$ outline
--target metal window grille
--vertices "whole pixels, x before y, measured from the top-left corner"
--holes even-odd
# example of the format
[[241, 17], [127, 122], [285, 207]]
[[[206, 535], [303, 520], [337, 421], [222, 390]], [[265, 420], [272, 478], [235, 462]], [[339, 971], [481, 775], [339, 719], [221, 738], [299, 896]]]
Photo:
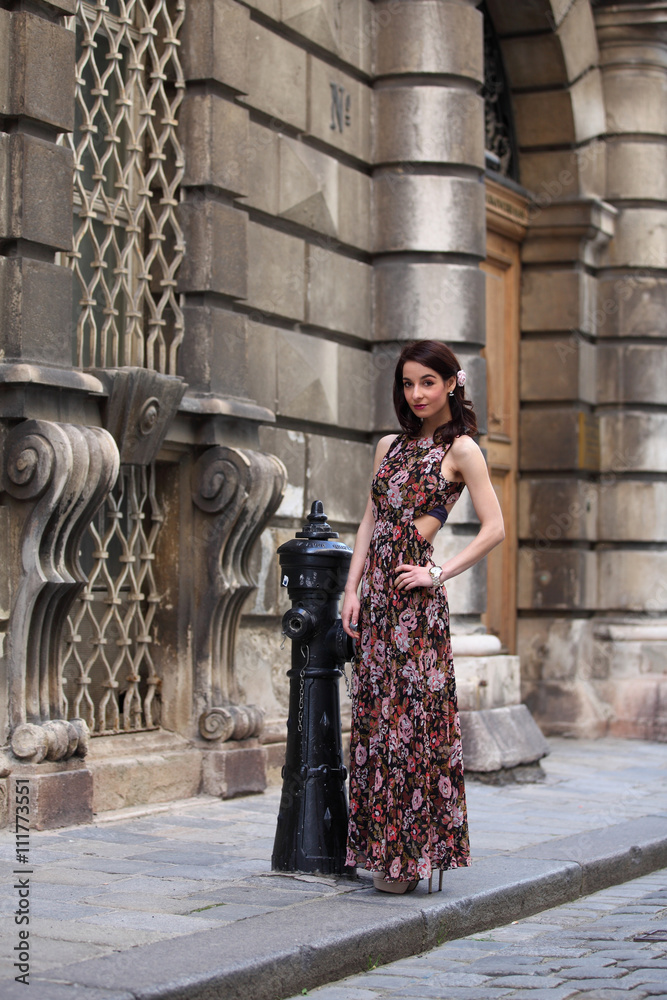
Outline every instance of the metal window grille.
[[123, 466], [117, 485], [89, 530], [84, 557], [93, 566], [88, 583], [68, 619], [61, 665], [66, 716], [84, 718], [95, 735], [154, 728], [159, 725], [160, 684], [151, 653], [154, 638], [153, 621], [160, 600], [153, 572], [156, 542], [164, 518], [156, 497], [155, 467]]
[[75, 363], [81, 367], [136, 365], [175, 375], [178, 349], [183, 337], [183, 316], [176, 288], [176, 273], [184, 253], [183, 236], [175, 214], [185, 161], [176, 133], [178, 109], [183, 97], [184, 81], [178, 55], [178, 33], [184, 17], [184, 0], [100, 0], [95, 4], [78, 0], [76, 16], [71, 19], [77, 38], [76, 122], [71, 141], [75, 157], [75, 220], [73, 250], [69, 256], [79, 294], [75, 296], [76, 330]]
[[[183, 337], [183, 316], [176, 288], [176, 276], [185, 248], [176, 213], [185, 160], [176, 133], [178, 109], [183, 97], [184, 80], [178, 54], [178, 35], [184, 16], [184, 0], [79, 0], [69, 26], [76, 32], [77, 59], [75, 132], [69, 138], [75, 157], [73, 251], [68, 255], [75, 277], [75, 326], [74, 363], [82, 368], [136, 366], [176, 375], [178, 349]], [[160, 683], [151, 652], [155, 637], [155, 615], [160, 603], [154, 575], [156, 543], [164, 519], [156, 496], [156, 468], [122, 466], [118, 483], [84, 538], [80, 558], [90, 580], [69, 614], [59, 661], [67, 717], [83, 717], [95, 735], [155, 728], [160, 724]]]

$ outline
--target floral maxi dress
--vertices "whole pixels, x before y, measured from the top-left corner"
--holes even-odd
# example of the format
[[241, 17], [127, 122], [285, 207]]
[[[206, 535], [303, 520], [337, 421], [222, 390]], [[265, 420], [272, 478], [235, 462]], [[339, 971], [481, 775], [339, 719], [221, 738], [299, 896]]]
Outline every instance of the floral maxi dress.
[[451, 648], [447, 599], [444, 587], [396, 590], [396, 567], [402, 562], [425, 566], [430, 562], [434, 547], [417, 531], [413, 520], [440, 505], [451, 505], [459, 496], [465, 484], [445, 481], [440, 470], [446, 447], [434, 444], [432, 437], [415, 439], [400, 434], [388, 451], [374, 479], [371, 490], [375, 525], [363, 574], [361, 590], [360, 638], [352, 676], [352, 721], [349, 794], [350, 804], [347, 864], [387, 873], [389, 879], [410, 880], [429, 877], [432, 871], [470, 865], [460, 731]]

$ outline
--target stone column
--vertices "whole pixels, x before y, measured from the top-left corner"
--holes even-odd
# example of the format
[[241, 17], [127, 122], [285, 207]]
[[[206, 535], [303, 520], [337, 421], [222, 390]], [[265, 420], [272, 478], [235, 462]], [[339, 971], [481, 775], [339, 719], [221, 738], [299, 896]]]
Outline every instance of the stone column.
[[602, 474], [599, 499], [599, 611], [594, 628], [594, 668], [597, 690], [610, 708], [609, 731], [617, 735], [667, 740], [667, 684], [664, 669], [667, 629], [667, 482], [667, 451], [665, 447], [667, 428], [667, 107], [664, 96], [667, 85], [667, 12], [663, 3], [642, 3], [601, 8], [596, 14], [607, 117], [607, 198], [618, 210], [616, 233], [605, 257], [597, 301], [599, 347], [598, 378]]
[[[486, 369], [480, 353], [485, 343], [485, 277], [478, 265], [485, 258], [484, 103], [479, 92], [484, 78], [483, 19], [474, 0], [464, 3], [447, 0], [417, 0], [408, 4], [383, 0], [376, 4], [377, 34], [375, 57], [374, 204], [374, 357], [376, 366], [387, 373], [378, 383], [376, 402], [376, 431], [385, 433], [397, 427], [391, 400], [391, 380], [395, 359], [406, 340], [431, 338], [444, 341], [453, 349], [468, 374], [469, 395], [475, 402], [482, 434], [486, 428]], [[486, 634], [480, 618], [486, 606], [485, 562], [448, 584], [464, 737], [466, 768], [471, 771], [495, 771], [534, 761], [546, 753], [544, 741], [520, 698], [518, 658], [500, 655], [500, 641]], [[466, 493], [436, 544], [435, 558], [442, 560], [466, 545], [477, 529], [476, 516]]]

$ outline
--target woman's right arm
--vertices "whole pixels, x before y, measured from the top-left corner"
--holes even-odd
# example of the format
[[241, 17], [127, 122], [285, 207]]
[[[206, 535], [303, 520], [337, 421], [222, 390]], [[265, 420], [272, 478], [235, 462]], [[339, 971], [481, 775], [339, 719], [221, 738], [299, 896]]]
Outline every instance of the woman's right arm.
[[[371, 496], [369, 495], [367, 505], [357, 533], [344, 593], [343, 605], [341, 617], [345, 632], [353, 638], [359, 638], [358, 628], [353, 628], [351, 623], [359, 624], [360, 603], [357, 593], [358, 587], [362, 576], [366, 558], [375, 523], [373, 513]], [[382, 461], [397, 435], [387, 435], [378, 442], [375, 455], [373, 475], [376, 474]]]

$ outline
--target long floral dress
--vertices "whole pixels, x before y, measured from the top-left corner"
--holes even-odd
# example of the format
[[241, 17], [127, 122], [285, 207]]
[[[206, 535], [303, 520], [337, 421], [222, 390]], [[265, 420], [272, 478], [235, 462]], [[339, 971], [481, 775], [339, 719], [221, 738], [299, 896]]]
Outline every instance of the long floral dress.
[[402, 562], [427, 566], [434, 548], [417, 530], [413, 520], [440, 505], [451, 505], [463, 490], [465, 484], [445, 481], [440, 470], [446, 449], [429, 438], [412, 439], [400, 434], [391, 446], [374, 479], [371, 492], [375, 525], [363, 574], [361, 592], [360, 639], [352, 677], [352, 713], [347, 864], [384, 872], [392, 881], [429, 877], [432, 870], [468, 866], [470, 861], [460, 733], [449, 628], [449, 613], [445, 588], [395, 589], [396, 567]]

